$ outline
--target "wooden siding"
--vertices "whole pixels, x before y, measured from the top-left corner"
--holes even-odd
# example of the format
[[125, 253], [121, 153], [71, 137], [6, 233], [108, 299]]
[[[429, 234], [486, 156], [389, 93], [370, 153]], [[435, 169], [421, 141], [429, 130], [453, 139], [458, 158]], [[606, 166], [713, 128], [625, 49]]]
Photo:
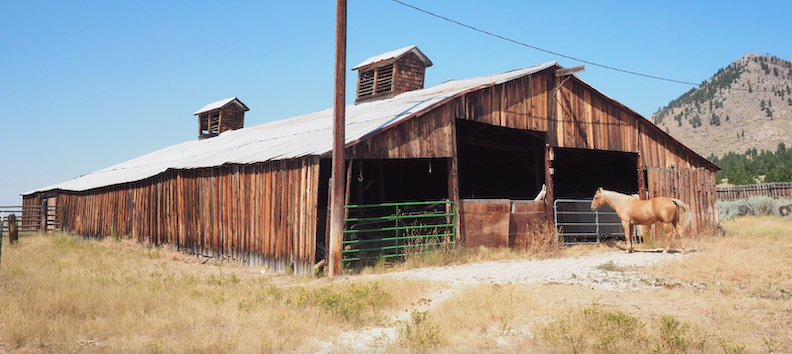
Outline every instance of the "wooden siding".
[[[641, 170], [653, 171], [641, 185], [650, 185], [649, 197], [663, 195], [677, 197], [697, 209], [701, 224], [696, 230], [716, 228], [714, 174], [716, 167], [656, 127], [649, 121], [574, 77], [555, 79], [553, 69], [504, 83], [467, 92], [420, 116], [366, 138], [351, 148], [354, 158], [409, 158], [454, 157], [455, 146], [452, 137], [454, 119], [464, 119], [499, 126], [547, 133], [546, 142], [550, 147], [575, 148], [639, 153]], [[689, 183], [696, 181], [696, 189], [675, 187], [672, 195], [668, 187], [658, 188], [667, 183], [674, 183], [680, 179]], [[556, 91], [555, 86], [562, 82], [562, 86]], [[673, 179], [662, 173], [678, 176]]]
[[649, 179], [648, 198], [663, 196], [677, 198], [688, 204], [694, 215], [691, 227], [691, 232], [698, 233], [705, 233], [714, 232], [719, 222], [717, 214], [715, 184], [714, 173], [704, 169], [693, 169], [685, 167], [673, 167], [668, 169], [660, 168], [651, 168], [647, 170]]
[[421, 116], [413, 118], [370, 137], [362, 139], [359, 143], [349, 148], [349, 152], [354, 159], [373, 159], [437, 158], [454, 156], [453, 134], [452, 123], [457, 112], [451, 110], [452, 105], [447, 104], [439, 107]]
[[424, 88], [425, 64], [420, 60], [416, 54], [410, 52], [397, 60], [394, 68], [396, 72], [394, 76], [393, 90], [396, 95], [410, 91]]
[[82, 193], [63, 192], [58, 199], [58, 204], [64, 207], [67, 230], [80, 235], [105, 237], [113, 232], [157, 245], [170, 245], [179, 250], [212, 257], [231, 259], [254, 266], [267, 266], [275, 270], [283, 270], [292, 264], [299, 273], [308, 273], [314, 264], [319, 158], [312, 157], [296, 160], [277, 161], [253, 165], [237, 165], [206, 169], [169, 171], [153, 178], [131, 184]]
[[[87, 236], [129, 235], [143, 242], [171, 245], [178, 249], [214, 257], [228, 257], [254, 266], [265, 265], [273, 269], [282, 270], [293, 263], [297, 272], [306, 273], [313, 266], [316, 234], [317, 202], [319, 186], [319, 157], [308, 157], [303, 159], [201, 169], [169, 171], [143, 181], [84, 192], [62, 192], [56, 201], [65, 209], [64, 221], [68, 231]], [[546, 219], [552, 221], [553, 184], [551, 168], [554, 148], [578, 148], [639, 153], [638, 174], [646, 170], [646, 197], [669, 196], [678, 198], [689, 204], [695, 213], [694, 230], [703, 232], [717, 227], [714, 166], [657, 128], [652, 123], [574, 77], [569, 77], [558, 90], [555, 86], [568, 78], [555, 78], [553, 68], [501, 84], [473, 89], [397, 125], [365, 137], [348, 148], [348, 159], [371, 159], [449, 158], [449, 188], [453, 200], [459, 202], [456, 167], [457, 161], [455, 130], [457, 118], [505, 127], [546, 133], [545, 181], [548, 187], [546, 203]], [[459, 222], [476, 211], [473, 200], [457, 203], [460, 214]], [[41, 201], [38, 193], [24, 198], [25, 205], [38, 205]], [[509, 243], [507, 227], [499, 243]], [[542, 211], [538, 206], [532, 215]]]

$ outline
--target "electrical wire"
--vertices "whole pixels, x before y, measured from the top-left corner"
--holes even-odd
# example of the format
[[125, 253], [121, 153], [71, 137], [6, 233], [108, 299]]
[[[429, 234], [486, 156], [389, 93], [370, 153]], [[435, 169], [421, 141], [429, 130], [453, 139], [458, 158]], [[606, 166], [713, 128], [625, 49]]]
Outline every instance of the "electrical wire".
[[[398, 0], [389, 0], [404, 6], [443, 20], [447, 21], [472, 30], [512, 43], [550, 54], [568, 59], [611, 70], [628, 74], [664, 81], [701, 87], [703, 85], [687, 81], [679, 80], [646, 74], [618, 68], [611, 66], [594, 62], [571, 56], [537, 47], [481, 29], [449, 18]], [[747, 89], [735, 88], [729, 88], [736, 90], [743, 90], [747, 91]], [[772, 92], [767, 90], [754, 90], [757, 91]]]

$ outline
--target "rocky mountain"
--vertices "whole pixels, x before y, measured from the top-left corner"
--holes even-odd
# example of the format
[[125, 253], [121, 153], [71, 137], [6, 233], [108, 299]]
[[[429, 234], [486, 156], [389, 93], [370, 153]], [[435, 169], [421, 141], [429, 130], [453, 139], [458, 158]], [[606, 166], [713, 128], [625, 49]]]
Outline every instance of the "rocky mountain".
[[707, 157], [711, 155], [722, 156], [728, 152], [744, 153], [748, 149], [775, 151], [781, 141], [788, 147], [792, 145], [792, 63], [776, 57], [750, 53], [714, 74], [710, 79], [705, 81], [696, 89], [692, 89], [662, 108], [650, 118], [653, 122], [675, 138], [701, 155]]

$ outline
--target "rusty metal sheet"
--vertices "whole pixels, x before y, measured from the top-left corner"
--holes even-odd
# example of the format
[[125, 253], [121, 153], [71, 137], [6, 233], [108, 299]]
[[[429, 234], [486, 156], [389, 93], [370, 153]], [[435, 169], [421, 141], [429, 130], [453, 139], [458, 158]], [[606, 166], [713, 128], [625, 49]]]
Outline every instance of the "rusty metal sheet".
[[461, 225], [464, 235], [465, 243], [466, 247], [476, 248], [480, 246], [493, 247], [508, 247], [508, 242], [510, 211], [511, 201], [507, 199], [482, 199], [478, 200], [462, 200]]

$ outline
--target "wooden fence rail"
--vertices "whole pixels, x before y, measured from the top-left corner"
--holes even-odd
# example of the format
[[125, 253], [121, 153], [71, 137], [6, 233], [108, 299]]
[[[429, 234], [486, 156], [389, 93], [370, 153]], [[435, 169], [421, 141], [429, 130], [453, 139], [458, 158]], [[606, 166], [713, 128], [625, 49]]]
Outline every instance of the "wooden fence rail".
[[766, 183], [749, 185], [745, 185], [726, 187], [716, 187], [716, 196], [718, 200], [730, 200], [743, 199], [758, 196], [766, 196], [774, 198], [787, 198], [792, 197], [792, 182], [779, 182], [775, 183]]
[[62, 211], [62, 207], [56, 206], [24, 205], [26, 206], [0, 206], [0, 227], [4, 232], [8, 232], [9, 226], [8, 218], [11, 214], [15, 215], [18, 228], [21, 231], [63, 230], [63, 224], [61, 219], [56, 216]]

